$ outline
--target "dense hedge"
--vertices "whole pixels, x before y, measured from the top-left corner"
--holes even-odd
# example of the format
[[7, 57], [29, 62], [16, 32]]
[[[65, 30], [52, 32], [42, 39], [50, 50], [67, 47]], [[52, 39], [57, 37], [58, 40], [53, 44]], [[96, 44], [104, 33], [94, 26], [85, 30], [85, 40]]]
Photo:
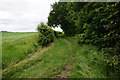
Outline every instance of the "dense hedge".
[[53, 31], [51, 27], [50, 29], [50, 27], [46, 25], [42, 22], [41, 24], [38, 24], [37, 29], [39, 33], [38, 34], [39, 38], [38, 36], [38, 43], [43, 46], [47, 46], [50, 42], [53, 42], [55, 37], [54, 34], [54, 29]]
[[73, 35], [77, 35], [79, 38], [79, 44], [85, 43], [86, 44], [91, 44], [99, 46], [101, 50], [101, 54], [102, 54], [106, 63], [107, 64], [113, 68], [118, 71], [116, 76], [120, 76], [120, 50], [119, 52], [120, 46], [120, 2], [85, 2], [87, 3], [82, 2], [78, 3], [74, 2], [69, 2], [63, 3], [57, 2], [59, 3], [54, 3], [52, 6], [53, 9], [51, 11], [48, 18], [48, 25], [53, 26], [53, 27], [61, 25], [64, 32], [69, 36]]

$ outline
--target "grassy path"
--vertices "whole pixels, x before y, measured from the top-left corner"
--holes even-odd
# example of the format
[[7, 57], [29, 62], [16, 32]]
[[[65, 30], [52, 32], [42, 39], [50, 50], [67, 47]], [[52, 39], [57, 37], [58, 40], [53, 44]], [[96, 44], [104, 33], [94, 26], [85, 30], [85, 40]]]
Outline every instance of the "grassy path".
[[[71, 57], [68, 63], [65, 67], [66, 68], [59, 73], [59, 74], [53, 76], [52, 78], [66, 78], [69, 71], [69, 70], [72, 66], [70, 63], [72, 59], [73, 56], [69, 56]], [[72, 47], [72, 43], [68, 41], [65, 39], [63, 40], [67, 43], [65, 44], [70, 44], [68, 45]]]
[[97, 48], [91, 45], [78, 45], [77, 40], [78, 39], [72, 38], [68, 38], [62, 39], [64, 38], [59, 38], [48, 47], [41, 49], [32, 55], [30, 56], [32, 57], [27, 58], [12, 66], [3, 70], [3, 77], [6, 78], [10, 77], [13, 78], [104, 78], [106, 73], [105, 72], [105, 68], [102, 63], [101, 60], [102, 60], [100, 56], [97, 54], [98, 52]]
[[[37, 66], [41, 66], [39, 64], [43, 63], [42, 65], [49, 66], [50, 61], [51, 62], [52, 62], [50, 66], [50, 67], [54, 67], [56, 66], [55, 62], [60, 61], [55, 58], [55, 55], [56, 57], [57, 57], [61, 56], [61, 57], [61, 58], [67, 59], [64, 57], [62, 57], [63, 56], [63, 54], [61, 55], [61, 53], [62, 52], [66, 53], [67, 51], [67, 49], [64, 49], [68, 47], [69, 50], [69, 46], [67, 45], [70, 45], [66, 43], [63, 39], [60, 39], [58, 40], [54, 43], [50, 45], [52, 46], [45, 48], [44, 48], [41, 50], [40, 50], [32, 55], [31, 56], [31, 57], [25, 59], [14, 65], [3, 70], [3, 76], [5, 77], [9, 77], [20, 76], [19, 74], [23, 73], [27, 74], [26, 72], [28, 71], [29, 72], [32, 68], [36, 68], [34, 69], [35, 71]], [[46, 64], [45, 63], [48, 59], [49, 63]], [[64, 68], [64, 66], [66, 63], [64, 64], [63, 61], [61, 63], [63, 63], [64, 65], [61, 64]], [[45, 69], [45, 67], [42, 66], [40, 67]], [[60, 65], [60, 64], [59, 62], [56, 64], [59, 65]], [[41, 58], [45, 59], [43, 60], [39, 59]], [[57, 56], [56, 55], [57, 54], [60, 54], [60, 55]], [[50, 59], [52, 58], [56, 60], [54, 60]], [[46, 56], [49, 55], [49, 57]], [[59, 68], [59, 66], [56, 67]], [[18, 74], [18, 75], [15, 74], [19, 73]], [[63, 51], [65, 50], [66, 52]], [[40, 76], [39, 74], [38, 77]], [[53, 53], [54, 55], [52, 55]], [[43, 69], [42, 71], [44, 71]], [[49, 49], [50, 48], [52, 49]]]

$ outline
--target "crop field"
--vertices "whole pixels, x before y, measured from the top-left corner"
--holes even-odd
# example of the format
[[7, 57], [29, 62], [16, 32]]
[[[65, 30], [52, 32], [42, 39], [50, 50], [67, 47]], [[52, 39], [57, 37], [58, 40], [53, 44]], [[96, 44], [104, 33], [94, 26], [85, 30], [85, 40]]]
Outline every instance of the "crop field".
[[37, 43], [35, 38], [37, 38], [37, 33], [31, 32], [2, 32], [2, 67], [3, 69], [12, 65], [18, 62], [31, 54], [31, 53], [36, 51], [37, 47]]

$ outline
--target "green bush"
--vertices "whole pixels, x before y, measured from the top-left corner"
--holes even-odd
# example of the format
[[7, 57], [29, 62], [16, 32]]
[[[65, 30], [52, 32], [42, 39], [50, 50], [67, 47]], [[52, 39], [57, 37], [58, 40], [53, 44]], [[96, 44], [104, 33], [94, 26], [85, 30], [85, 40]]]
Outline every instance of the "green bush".
[[53, 31], [51, 27], [50, 29], [50, 27], [46, 25], [42, 22], [41, 24], [38, 24], [37, 29], [39, 33], [38, 36], [39, 34], [38, 39], [38, 43], [43, 46], [47, 46], [49, 43], [54, 41], [54, 29]]
[[120, 61], [119, 63], [120, 59], [120, 49], [116, 47], [112, 48], [113, 47], [108, 48], [102, 48], [101, 52], [102, 51], [103, 58], [106, 63], [110, 68], [111, 66], [111, 70], [112, 69], [114, 73], [117, 73], [115, 74], [120, 76], [120, 71], [119, 73], [120, 69]]

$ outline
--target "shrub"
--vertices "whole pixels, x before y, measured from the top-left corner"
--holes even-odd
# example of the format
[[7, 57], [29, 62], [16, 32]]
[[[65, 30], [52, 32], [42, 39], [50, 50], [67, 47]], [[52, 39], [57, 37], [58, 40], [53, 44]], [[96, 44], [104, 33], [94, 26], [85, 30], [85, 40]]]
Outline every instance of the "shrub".
[[39, 33], [37, 34], [39, 35], [38, 38], [38, 43], [43, 46], [47, 46], [49, 43], [54, 41], [54, 31], [53, 31], [51, 27], [50, 29], [50, 27], [46, 25], [42, 22], [41, 24], [38, 24], [37, 29]]
[[114, 73], [117, 73], [114, 75], [119, 75], [120, 77], [120, 71], [119, 73], [120, 69], [120, 61], [119, 63], [120, 59], [120, 49], [116, 47], [112, 48], [112, 47], [108, 48], [102, 48], [102, 51], [101, 49], [103, 57], [105, 62], [106, 62], [106, 65], [107, 63], [110, 68], [111, 66], [111, 70], [112, 69]]

